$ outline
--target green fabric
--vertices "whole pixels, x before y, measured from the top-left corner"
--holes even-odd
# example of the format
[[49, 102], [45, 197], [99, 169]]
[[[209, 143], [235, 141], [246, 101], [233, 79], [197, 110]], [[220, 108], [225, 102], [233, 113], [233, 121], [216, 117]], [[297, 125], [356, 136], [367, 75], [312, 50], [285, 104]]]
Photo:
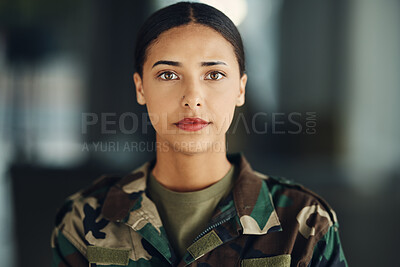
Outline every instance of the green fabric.
[[170, 261], [172, 255], [171, 254], [170, 248], [168, 246], [168, 242], [164, 228], [165, 227], [159, 227], [160, 233], [158, 232], [156, 228], [151, 225], [151, 223], [146, 223], [144, 227], [143, 227], [139, 230], [136, 231], [143, 237], [155, 248], [163, 255], [165, 256], [168, 261]]
[[87, 256], [89, 263], [115, 264], [121, 265], [123, 266], [127, 266], [129, 262], [130, 249], [115, 249], [105, 248], [94, 246], [88, 246], [87, 251]]
[[158, 182], [151, 172], [149, 172], [148, 187], [149, 196], [155, 204], [160, 215], [164, 227], [171, 245], [180, 259], [186, 252], [187, 247], [191, 245], [194, 238], [205, 229], [218, 203], [227, 196], [233, 187], [235, 176], [235, 167], [232, 163], [230, 170], [219, 181], [204, 189], [191, 192], [178, 192], [170, 190], [165, 187]]
[[270, 197], [268, 195], [268, 190], [265, 183], [262, 183], [259, 194], [258, 195], [257, 201], [252, 211], [250, 216], [254, 218], [260, 228], [263, 229], [267, 222], [273, 210], [273, 208], [269, 204], [267, 211], [265, 203], [269, 203], [265, 200]]
[[256, 258], [246, 259], [242, 260], [241, 266], [244, 267], [289, 267], [291, 262], [291, 255], [287, 254], [283, 255], [281, 255], [270, 257], [260, 258]]
[[223, 243], [214, 230], [213, 230], [202, 237], [190, 246], [187, 249], [194, 259], [197, 259], [206, 253], [210, 251]]
[[338, 258], [340, 262], [345, 262], [347, 267], [347, 262], [345, 258], [338, 232], [338, 225], [336, 224], [329, 228], [328, 232], [320, 239], [318, 243], [314, 248], [313, 255], [311, 263], [312, 266], [316, 265], [320, 262], [329, 262], [330, 259], [334, 258]]
[[80, 253], [78, 251], [68, 240], [61, 232], [57, 232], [57, 238], [55, 239], [56, 243], [56, 247], [52, 248], [53, 252], [53, 256], [52, 267], [58, 267], [59, 265], [63, 260], [61, 255], [69, 255], [77, 252]]

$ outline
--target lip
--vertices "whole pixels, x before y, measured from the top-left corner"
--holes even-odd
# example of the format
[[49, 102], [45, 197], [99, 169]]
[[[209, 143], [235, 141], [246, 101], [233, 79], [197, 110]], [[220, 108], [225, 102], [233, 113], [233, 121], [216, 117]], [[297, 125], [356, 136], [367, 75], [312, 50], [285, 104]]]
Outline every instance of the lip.
[[179, 121], [180, 122], [175, 123], [176, 126], [181, 129], [187, 131], [196, 131], [200, 130], [210, 124], [210, 122], [205, 121], [199, 118], [185, 118]]

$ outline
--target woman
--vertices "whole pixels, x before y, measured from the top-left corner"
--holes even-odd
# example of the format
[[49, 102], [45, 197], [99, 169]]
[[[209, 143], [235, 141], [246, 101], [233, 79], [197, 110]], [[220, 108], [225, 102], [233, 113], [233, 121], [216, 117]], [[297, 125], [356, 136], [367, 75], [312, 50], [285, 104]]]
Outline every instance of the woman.
[[125, 177], [104, 176], [87, 189], [70, 197], [58, 215], [52, 241], [54, 256], [53, 266], [141, 266], [347, 266], [341, 247], [338, 234], [338, 224], [334, 212], [323, 199], [301, 186], [253, 171], [242, 154], [227, 155], [225, 148], [225, 135], [231, 123], [236, 106], [243, 106], [247, 78], [241, 37], [233, 23], [222, 13], [214, 8], [203, 4], [182, 2], [157, 11], [147, 20], [138, 35], [136, 50], [136, 70], [134, 78], [138, 103], [147, 107], [151, 122], [156, 131], [157, 150], [155, 159], [146, 163]]

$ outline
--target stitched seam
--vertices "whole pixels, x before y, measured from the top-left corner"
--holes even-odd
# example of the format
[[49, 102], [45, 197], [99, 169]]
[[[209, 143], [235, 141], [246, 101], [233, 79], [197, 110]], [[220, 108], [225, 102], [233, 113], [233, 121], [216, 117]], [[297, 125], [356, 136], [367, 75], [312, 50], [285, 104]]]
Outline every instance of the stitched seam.
[[132, 232], [130, 231], [133, 231], [131, 227], [128, 227], [128, 231], [130, 238], [130, 239], [132, 250], [131, 250], [133, 254], [135, 260], [136, 258], [137, 260], [137, 256], [135, 252], [135, 248], [133, 242], [132, 236]]

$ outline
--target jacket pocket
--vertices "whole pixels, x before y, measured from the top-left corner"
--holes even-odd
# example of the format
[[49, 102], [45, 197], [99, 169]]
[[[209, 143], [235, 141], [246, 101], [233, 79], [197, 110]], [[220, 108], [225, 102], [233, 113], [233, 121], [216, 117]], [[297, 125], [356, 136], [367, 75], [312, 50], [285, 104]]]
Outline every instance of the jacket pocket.
[[290, 267], [291, 259], [291, 255], [289, 254], [283, 254], [285, 255], [280, 255], [271, 257], [257, 258], [243, 259], [241, 262], [241, 267]]

